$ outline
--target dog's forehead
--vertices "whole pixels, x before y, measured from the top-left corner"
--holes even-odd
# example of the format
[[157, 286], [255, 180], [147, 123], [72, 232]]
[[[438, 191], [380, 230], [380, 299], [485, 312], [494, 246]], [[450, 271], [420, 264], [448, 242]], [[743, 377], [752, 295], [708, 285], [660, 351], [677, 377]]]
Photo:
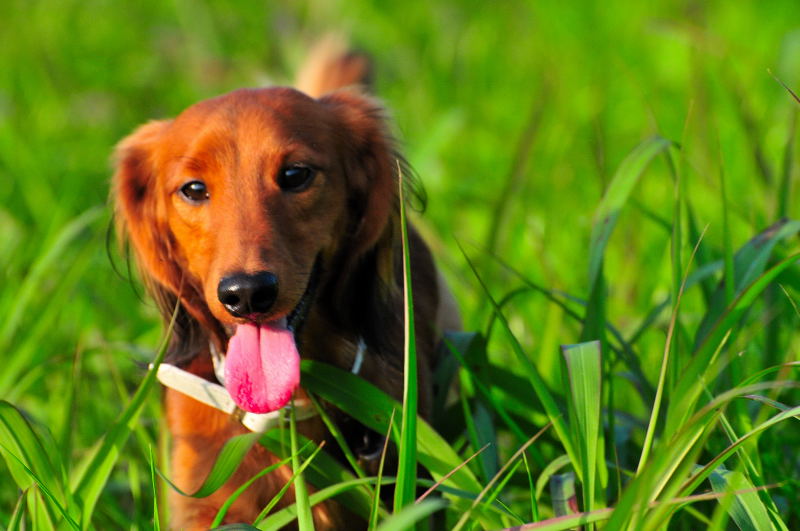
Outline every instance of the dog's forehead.
[[184, 125], [199, 131], [207, 126], [226, 127], [232, 129], [259, 126], [266, 130], [273, 130], [277, 133], [288, 134], [298, 129], [319, 131], [320, 127], [326, 128], [330, 113], [327, 107], [306, 95], [294, 89], [281, 87], [258, 89], [240, 89], [193, 105], [180, 114], [176, 120], [176, 126]]
[[189, 107], [176, 118], [170, 127], [169, 150], [173, 158], [186, 155], [202, 145], [205, 149], [226, 149], [234, 144], [239, 150], [251, 147], [260, 149], [270, 145], [278, 151], [284, 146], [303, 144], [313, 148], [322, 148], [335, 134], [335, 121], [331, 110], [325, 105], [294, 89], [281, 87], [258, 89], [240, 89], [218, 97], [202, 101]]

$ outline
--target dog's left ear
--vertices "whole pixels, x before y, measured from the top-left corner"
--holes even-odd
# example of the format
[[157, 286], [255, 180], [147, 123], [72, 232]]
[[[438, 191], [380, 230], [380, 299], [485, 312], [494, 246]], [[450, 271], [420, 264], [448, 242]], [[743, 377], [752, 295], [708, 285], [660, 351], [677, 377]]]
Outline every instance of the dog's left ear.
[[399, 170], [402, 159], [395, 149], [393, 139], [388, 130], [384, 108], [373, 100], [355, 91], [343, 90], [323, 96], [319, 101], [332, 109], [341, 125], [337, 131], [341, 148], [345, 158], [343, 162], [347, 173], [351, 205], [357, 217], [354, 221], [353, 244], [350, 250], [356, 257], [373, 248], [393, 229], [391, 221], [398, 211], [398, 188]]

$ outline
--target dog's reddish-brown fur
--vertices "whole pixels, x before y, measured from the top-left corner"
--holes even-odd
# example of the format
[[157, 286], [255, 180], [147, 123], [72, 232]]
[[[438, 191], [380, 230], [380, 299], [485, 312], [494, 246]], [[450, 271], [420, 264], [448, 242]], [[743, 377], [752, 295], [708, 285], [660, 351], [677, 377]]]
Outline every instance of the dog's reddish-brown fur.
[[[361, 375], [397, 399], [402, 399], [403, 334], [401, 269], [398, 224], [399, 158], [387, 129], [382, 108], [356, 90], [325, 91], [363, 80], [365, 61], [353, 55], [329, 56], [305, 72], [306, 88], [316, 99], [288, 87], [240, 90], [193, 105], [175, 119], [146, 123], [118, 145], [113, 190], [120, 232], [129, 240], [146, 284], [166, 317], [180, 304], [169, 361], [212, 381], [214, 374], [209, 355], [209, 341], [224, 353], [232, 326], [241, 321], [230, 314], [217, 299], [217, 284], [230, 271], [273, 271], [280, 279], [280, 291], [269, 318], [281, 317], [295, 307], [305, 291], [315, 262], [320, 261], [319, 285], [298, 341], [303, 358], [322, 360], [345, 369], [352, 367], [358, 337], [364, 339], [368, 348]], [[200, 486], [226, 439], [245, 431], [234, 419], [170, 389], [166, 394], [167, 419], [172, 438], [172, 473], [176, 484], [189, 492]], [[439, 281], [428, 249], [412, 229], [411, 250], [419, 366], [420, 411], [426, 416], [431, 398], [430, 374], [441, 318]], [[172, 527], [183, 529], [205, 529], [221, 504], [242, 482], [277, 459], [260, 446], [252, 451], [233, 478], [218, 493], [201, 500], [171, 494]], [[251, 522], [267, 501], [284, 485], [291, 471], [282, 469], [258, 481], [231, 507], [226, 522]], [[302, 163], [319, 169], [309, 189], [289, 194], [276, 185], [276, 173], [288, 163]], [[315, 522], [322, 528], [345, 527], [347, 516], [332, 504], [315, 508]], [[207, 185], [210, 199], [201, 205], [189, 203], [177, 193], [185, 182], [201, 178]], [[301, 422], [301, 432], [319, 442], [326, 435], [319, 417]], [[281, 503], [293, 502], [291, 491]]]

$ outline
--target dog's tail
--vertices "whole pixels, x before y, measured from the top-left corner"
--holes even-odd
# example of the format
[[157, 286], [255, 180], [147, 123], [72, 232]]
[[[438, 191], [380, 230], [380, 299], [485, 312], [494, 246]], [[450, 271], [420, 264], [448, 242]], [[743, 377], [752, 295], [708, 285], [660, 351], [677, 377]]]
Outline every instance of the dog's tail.
[[344, 39], [338, 36], [328, 36], [320, 41], [312, 50], [307, 60], [298, 73], [295, 84], [298, 89], [315, 98], [337, 89], [349, 87], [358, 87], [368, 91], [371, 87], [372, 75], [371, 60], [364, 54], [351, 50]]

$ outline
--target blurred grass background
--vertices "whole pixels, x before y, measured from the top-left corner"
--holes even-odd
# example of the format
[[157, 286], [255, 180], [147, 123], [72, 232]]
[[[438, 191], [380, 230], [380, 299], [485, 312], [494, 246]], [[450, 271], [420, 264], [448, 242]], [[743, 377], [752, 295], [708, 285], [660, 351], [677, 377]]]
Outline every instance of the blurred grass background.
[[[233, 2], [67, 0], [34, 2], [7, 0], [0, 4], [0, 353], [0, 398], [11, 401], [51, 430], [65, 459], [75, 459], [101, 437], [141, 378], [161, 331], [155, 309], [127, 280], [128, 266], [107, 234], [112, 223], [107, 199], [111, 153], [116, 142], [146, 120], [174, 116], [193, 102], [244, 86], [289, 83], [309, 47], [330, 30], [343, 32], [375, 58], [377, 94], [389, 107], [407, 157], [420, 175], [430, 197], [428, 211], [416, 218], [462, 305], [467, 330], [484, 328], [491, 309], [456, 245], [459, 240], [477, 261], [482, 276], [498, 299], [521, 282], [489, 256], [494, 253], [536, 283], [580, 297], [588, 297], [588, 245], [593, 214], [618, 164], [637, 144], [656, 133], [683, 145], [686, 195], [698, 228], [709, 227], [699, 255], [709, 262], [731, 246], [736, 249], [780, 217], [798, 217], [795, 191], [797, 147], [794, 131], [798, 105], [768, 71], [792, 88], [800, 88], [800, 8], [795, 0], [604, 2], [369, 1]], [[670, 296], [674, 280], [670, 262], [673, 184], [667, 164], [659, 159], [636, 189], [606, 252], [607, 316], [627, 338], [655, 307]], [[154, 396], [102, 499], [98, 526], [128, 522], [147, 528], [152, 513], [146, 455], [160, 432], [159, 399]], [[561, 387], [557, 345], [578, 342], [582, 329], [543, 297], [516, 298], [510, 325], [549, 383]], [[736, 344], [742, 352], [741, 375], [797, 357], [796, 316], [780, 291]], [[794, 422], [766, 433], [770, 470], [794, 473], [779, 495], [783, 507], [797, 502], [800, 432]], [[647, 380], [657, 381], [668, 315], [666, 311], [636, 341]], [[682, 311], [683, 325], [696, 328], [705, 313], [704, 293], [688, 291]], [[18, 496], [9, 477], [0, 472], [0, 521], [7, 519]], [[621, 386], [616, 399], [629, 415], [647, 420], [649, 408]], [[517, 371], [509, 350], [498, 337], [489, 356]], [[696, 241], [683, 242], [686, 257]], [[787, 280], [786, 289], [796, 297], [795, 285]]]

